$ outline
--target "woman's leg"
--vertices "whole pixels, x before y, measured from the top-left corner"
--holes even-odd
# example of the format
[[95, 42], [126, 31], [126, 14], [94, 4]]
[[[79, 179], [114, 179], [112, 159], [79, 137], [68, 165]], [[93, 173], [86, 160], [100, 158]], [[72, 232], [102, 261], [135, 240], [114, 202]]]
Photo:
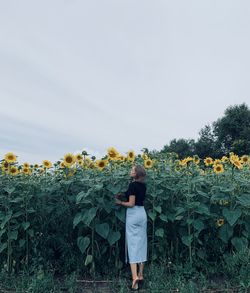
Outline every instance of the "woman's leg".
[[143, 273], [144, 267], [144, 263], [139, 263], [139, 271], [138, 275], [139, 279], [143, 279]]
[[131, 272], [132, 276], [132, 279], [136, 279], [138, 277], [137, 272], [137, 263], [130, 263]]

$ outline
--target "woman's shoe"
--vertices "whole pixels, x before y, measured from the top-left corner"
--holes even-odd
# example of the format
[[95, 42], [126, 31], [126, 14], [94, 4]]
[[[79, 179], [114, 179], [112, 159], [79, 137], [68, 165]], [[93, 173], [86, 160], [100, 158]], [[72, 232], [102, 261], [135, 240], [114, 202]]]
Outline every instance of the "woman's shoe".
[[139, 278], [135, 278], [137, 279], [133, 279], [131, 290], [133, 291], [137, 291], [139, 288], [138, 281], [139, 283]]
[[144, 279], [142, 278], [143, 279], [139, 279], [138, 283], [139, 289], [142, 288], [142, 287], [144, 283]]

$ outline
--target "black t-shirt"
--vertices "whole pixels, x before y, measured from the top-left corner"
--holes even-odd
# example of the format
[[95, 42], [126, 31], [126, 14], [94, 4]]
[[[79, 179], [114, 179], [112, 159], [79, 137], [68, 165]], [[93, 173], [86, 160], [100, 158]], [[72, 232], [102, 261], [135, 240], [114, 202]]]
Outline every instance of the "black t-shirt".
[[139, 206], [143, 206], [143, 202], [145, 198], [146, 192], [146, 184], [143, 182], [134, 181], [130, 183], [128, 189], [125, 193], [128, 202], [129, 200], [129, 195], [135, 195], [135, 205]]

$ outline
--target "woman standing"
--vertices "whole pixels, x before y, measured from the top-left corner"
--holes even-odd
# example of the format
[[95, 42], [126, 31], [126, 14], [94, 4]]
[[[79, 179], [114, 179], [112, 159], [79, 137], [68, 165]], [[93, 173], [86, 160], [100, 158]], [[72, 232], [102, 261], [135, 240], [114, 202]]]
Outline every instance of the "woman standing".
[[[132, 167], [130, 175], [133, 179], [133, 182], [130, 183], [128, 189], [125, 194], [128, 201], [122, 201], [116, 198], [116, 204], [121, 205], [127, 207], [126, 214], [126, 218], [125, 251], [126, 263], [129, 260], [132, 276], [132, 290], [138, 290], [138, 283], [143, 282], [143, 274], [144, 264], [147, 260], [147, 216], [144, 207], [144, 203], [146, 191], [146, 185], [144, 182], [146, 175], [145, 169], [142, 166], [139, 165]], [[139, 272], [137, 272], [137, 264], [139, 267]], [[128, 251], [128, 259], [127, 256], [127, 249]]]

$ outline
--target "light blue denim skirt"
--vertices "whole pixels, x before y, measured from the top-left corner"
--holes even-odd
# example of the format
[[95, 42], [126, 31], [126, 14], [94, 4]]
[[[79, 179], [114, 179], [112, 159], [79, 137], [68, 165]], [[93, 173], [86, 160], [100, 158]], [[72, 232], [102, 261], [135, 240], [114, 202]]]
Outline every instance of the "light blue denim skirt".
[[131, 208], [127, 208], [126, 213], [126, 220], [125, 243], [125, 262], [134, 263], [139, 263], [147, 261], [147, 215], [144, 206], [136, 206]]

